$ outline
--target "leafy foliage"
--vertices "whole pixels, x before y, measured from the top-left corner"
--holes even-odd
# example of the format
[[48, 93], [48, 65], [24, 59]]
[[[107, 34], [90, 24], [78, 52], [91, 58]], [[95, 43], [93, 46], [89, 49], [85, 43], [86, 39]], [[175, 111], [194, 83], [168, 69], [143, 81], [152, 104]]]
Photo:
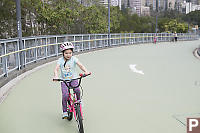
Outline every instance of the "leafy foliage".
[[[21, 0], [22, 26], [22, 30], [23, 36], [35, 36], [39, 35], [62, 34], [85, 34], [104, 33], [108, 33], [108, 9], [103, 6], [98, 4], [98, 0], [87, 0], [82, 4], [81, 4], [75, 0]], [[111, 7], [110, 18], [110, 33], [130, 32], [141, 33], [146, 33], [155, 32], [156, 18], [155, 20], [156, 12], [151, 16], [139, 16], [135, 14], [131, 14], [130, 8], [126, 8], [123, 5], [121, 10], [117, 7]], [[176, 11], [170, 10], [165, 12], [161, 12], [158, 16], [158, 32], [187, 32], [188, 27], [186, 22], [189, 22], [193, 25], [200, 24], [200, 11], [191, 12], [187, 15], [181, 14]], [[17, 36], [16, 19], [16, 12], [15, 1], [11, 0], [0, 0], [0, 38], [8, 38]]]

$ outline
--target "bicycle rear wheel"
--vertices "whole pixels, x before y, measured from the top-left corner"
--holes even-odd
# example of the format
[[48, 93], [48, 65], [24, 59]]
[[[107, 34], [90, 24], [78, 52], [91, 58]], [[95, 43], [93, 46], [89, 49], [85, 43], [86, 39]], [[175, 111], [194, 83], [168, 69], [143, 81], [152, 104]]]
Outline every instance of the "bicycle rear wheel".
[[76, 107], [76, 119], [79, 132], [80, 133], [84, 133], [83, 122], [83, 121], [80, 110], [80, 104], [77, 104]]

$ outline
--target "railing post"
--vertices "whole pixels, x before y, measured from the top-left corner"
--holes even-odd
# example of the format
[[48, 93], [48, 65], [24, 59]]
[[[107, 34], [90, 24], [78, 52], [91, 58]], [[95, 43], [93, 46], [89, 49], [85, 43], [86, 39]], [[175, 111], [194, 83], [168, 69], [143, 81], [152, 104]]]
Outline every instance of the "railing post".
[[[3, 67], [3, 72], [5, 75], [3, 76], [8, 77], [7, 63], [7, 56], [5, 56], [4, 55], [2, 63]], [[6, 50], [6, 43], [2, 43], [2, 54], [5, 55], [7, 53]]]
[[160, 34], [160, 42], [164, 41], [162, 39], [162, 33], [158, 33]]
[[110, 44], [111, 47], [111, 41], [109, 37], [109, 35], [107, 35], [107, 44], [108, 48]]
[[134, 42], [133, 41], [134, 45], [136, 42], [135, 33], [132, 33], [133, 38]]
[[122, 44], [121, 33], [120, 34], [120, 46]]
[[[51, 52], [50, 49], [51, 51], [50, 45], [48, 45], [47, 48], [47, 57], [51, 56]], [[51, 37], [47, 38], [47, 44], [51, 44], [50, 43]]]
[[94, 43], [95, 49], [97, 48], [96, 45], [96, 34], [94, 35], [95, 37]]
[[[16, 65], [18, 68], [19, 71], [21, 69], [20, 64], [20, 56], [19, 52], [17, 52], [16, 55]], [[19, 39], [17, 42], [16, 51], [20, 51], [19, 50]]]
[[90, 51], [91, 47], [91, 37], [89, 33], [89, 42], [88, 43], [89, 47], [88, 45]]
[[45, 46], [46, 44], [45, 49], [45, 59], [47, 59], [47, 48], [48, 42], [47, 41], [47, 37], [45, 37]]
[[81, 43], [82, 47], [82, 51], [86, 50], [84, 48], [84, 43], [83, 45], [84, 42], [83, 41], [84, 39], [82, 34], [82, 45]]
[[102, 34], [100, 35], [101, 37], [100, 43], [101, 41], [100, 45], [101, 43], [101, 48], [103, 48], [103, 43]]
[[38, 50], [37, 45], [37, 38], [35, 38], [34, 45], [35, 47], [34, 52], [34, 56], [35, 60], [34, 58], [35, 62], [37, 62], [37, 48]]
[[125, 45], [127, 41], [126, 40], [126, 33], [124, 33]]
[[116, 42], [118, 46], [120, 43], [120, 41], [119, 34], [116, 34], [117, 40], [116, 38], [117, 42]]
[[[26, 50], [22, 52], [25, 54], [23, 54], [24, 56], [24, 60], [23, 58], [24, 62], [24, 68], [26, 65], [26, 55], [27, 51]], [[25, 39], [21, 42], [23, 42], [23, 48], [26, 49], [26, 40]]]
[[115, 40], [114, 38], [115, 41], [115, 45], [117, 45], [117, 35], [115, 33]]
[[141, 43], [144, 43], [144, 33], [142, 33], [143, 40], [142, 38], [143, 42]]
[[56, 39], [55, 43], [56, 41], [55, 50], [56, 56], [60, 55], [57, 53], [59, 53], [58, 50], [58, 42], [57, 35], [55, 39]]
[[77, 52], [79, 52], [79, 47], [80, 46], [76, 47], [76, 37], [75, 39], [76, 36], [75, 35], [73, 36], [74, 40], [74, 47], [77, 48]]
[[167, 33], [163, 33], [165, 43], [167, 40], [166, 39], [166, 35], [165, 34]]

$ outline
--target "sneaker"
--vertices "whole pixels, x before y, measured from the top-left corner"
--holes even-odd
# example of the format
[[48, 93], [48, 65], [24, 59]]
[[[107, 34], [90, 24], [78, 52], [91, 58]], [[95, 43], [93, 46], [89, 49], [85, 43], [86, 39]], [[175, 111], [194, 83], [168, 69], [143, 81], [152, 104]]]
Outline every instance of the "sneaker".
[[63, 119], [67, 119], [68, 117], [68, 112], [64, 112], [62, 118]]

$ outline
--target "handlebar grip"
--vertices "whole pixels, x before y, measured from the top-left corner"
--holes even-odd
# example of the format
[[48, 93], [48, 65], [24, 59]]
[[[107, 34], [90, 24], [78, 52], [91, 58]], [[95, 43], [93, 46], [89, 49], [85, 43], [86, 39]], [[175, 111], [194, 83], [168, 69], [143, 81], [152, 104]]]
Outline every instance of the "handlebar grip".
[[53, 81], [62, 81], [59, 79], [53, 79]]
[[89, 75], [91, 75], [91, 71], [90, 73], [86, 75], [87, 74], [80, 73], [79, 76], [81, 77], [85, 77]]

